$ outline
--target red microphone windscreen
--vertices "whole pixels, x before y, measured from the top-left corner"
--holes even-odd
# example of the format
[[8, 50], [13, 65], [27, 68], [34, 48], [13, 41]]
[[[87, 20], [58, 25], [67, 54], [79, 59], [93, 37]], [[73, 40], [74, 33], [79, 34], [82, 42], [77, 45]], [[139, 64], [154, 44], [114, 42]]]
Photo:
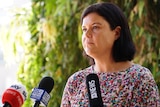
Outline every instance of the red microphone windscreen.
[[21, 95], [18, 91], [11, 89], [7, 89], [4, 93], [2, 99], [2, 103], [8, 102], [12, 107], [21, 107], [21, 105], [22, 105], [24, 101]]
[[10, 107], [21, 107], [24, 102], [26, 98], [26, 94], [27, 94], [25, 89], [26, 88], [21, 85], [12, 85], [11, 87], [6, 90], [3, 94], [2, 98], [2, 102], [3, 104], [8, 103], [12, 106]]

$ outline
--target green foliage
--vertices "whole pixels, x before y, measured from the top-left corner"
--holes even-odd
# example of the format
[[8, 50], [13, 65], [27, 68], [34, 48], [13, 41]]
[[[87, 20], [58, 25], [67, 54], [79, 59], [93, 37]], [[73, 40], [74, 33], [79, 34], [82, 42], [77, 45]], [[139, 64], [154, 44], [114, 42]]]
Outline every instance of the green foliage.
[[148, 0], [142, 1], [144, 0], [139, 0], [131, 12], [131, 14], [129, 18], [130, 25], [133, 36], [133, 38], [136, 44], [137, 50], [137, 54], [135, 60], [135, 62], [142, 64], [144, 66], [148, 67], [151, 71], [160, 89], [160, 68], [159, 64], [160, 56], [160, 42], [159, 44], [160, 37], [157, 35], [160, 35], [160, 33], [158, 29], [160, 26], [160, 16], [159, 14], [160, 10], [157, 9], [160, 7], [160, 1], [152, 1]]
[[[51, 98], [48, 107], [56, 107], [60, 106], [60, 103], [64, 86], [69, 76], [78, 70], [82, 69], [87, 66], [88, 66], [88, 62], [83, 58], [82, 54], [81, 37], [80, 16], [83, 9], [90, 4], [102, 1], [100, 0], [88, 0], [87, 2], [83, 0], [32, 0], [32, 8], [28, 10], [19, 10], [16, 13], [16, 20], [13, 21], [12, 26], [9, 31], [6, 35], [7, 40], [13, 35], [11, 31], [21, 27], [21, 29], [14, 34], [14, 42], [12, 42], [13, 50], [16, 55], [18, 47], [19, 46], [23, 47], [24, 52], [21, 56], [21, 61], [19, 67], [18, 74], [18, 78], [27, 88], [28, 93], [28, 98], [23, 107], [29, 107], [33, 104], [30, 99], [31, 90], [38, 85], [39, 81], [45, 76], [49, 76], [53, 77], [55, 81], [55, 85], [53, 90], [51, 93]], [[147, 67], [151, 70], [154, 77], [159, 87], [160, 87], [160, 41], [159, 43], [160, 37], [157, 35], [160, 35], [159, 27], [160, 29], [160, 8], [160, 1], [138, 0], [104, 0], [106, 1], [113, 2], [119, 5], [125, 13], [129, 23], [133, 37], [135, 43], [137, 48], [137, 53], [134, 62], [141, 64]]]
[[[43, 76], [49, 76], [53, 77], [55, 81], [55, 85], [53, 90], [51, 93], [51, 99], [48, 106], [56, 107], [60, 106], [60, 103], [64, 86], [66, 82], [68, 77], [74, 72], [83, 68], [87, 66], [87, 62], [82, 57], [82, 47], [79, 39], [80, 37], [79, 32], [79, 22], [80, 14], [82, 10], [83, 6], [82, 6], [80, 1], [73, 1], [75, 2], [69, 1], [60, 0], [54, 1], [49, 0], [47, 1], [38, 0], [36, 1], [32, 1], [32, 9], [31, 16], [28, 20], [28, 29], [31, 34], [29, 41], [24, 45], [25, 51], [24, 59], [22, 58], [18, 76], [19, 80], [27, 87], [29, 94], [29, 98], [31, 91], [31, 89], [35, 87]], [[28, 99], [23, 106], [26, 107], [31, 106], [32, 102]]]

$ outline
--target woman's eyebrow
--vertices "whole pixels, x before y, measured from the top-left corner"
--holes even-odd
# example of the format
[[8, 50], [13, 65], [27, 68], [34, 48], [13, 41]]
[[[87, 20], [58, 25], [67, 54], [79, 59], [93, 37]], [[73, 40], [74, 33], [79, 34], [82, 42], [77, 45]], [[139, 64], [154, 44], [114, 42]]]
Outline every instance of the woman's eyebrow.
[[[91, 25], [102, 25], [102, 24], [98, 22], [95, 22]], [[82, 27], [85, 27], [85, 25], [82, 25]]]
[[94, 22], [92, 25], [96, 24], [101, 25], [102, 25], [102, 24], [98, 22]]

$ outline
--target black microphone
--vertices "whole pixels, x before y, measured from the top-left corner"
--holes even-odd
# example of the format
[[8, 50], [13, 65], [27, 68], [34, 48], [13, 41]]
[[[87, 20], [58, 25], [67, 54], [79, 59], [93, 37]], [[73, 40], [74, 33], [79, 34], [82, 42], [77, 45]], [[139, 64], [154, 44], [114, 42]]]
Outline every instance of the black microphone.
[[86, 83], [89, 96], [89, 102], [90, 106], [88, 107], [104, 107], [103, 104], [102, 98], [101, 95], [100, 86], [98, 76], [96, 74], [92, 73], [92, 74], [87, 75], [86, 79]]
[[2, 106], [5, 107], [13, 107], [7, 102]]
[[39, 105], [46, 106], [47, 106], [50, 98], [50, 95], [49, 94], [53, 88], [54, 84], [54, 80], [50, 77], [44, 77], [40, 82], [38, 88], [34, 88], [31, 94], [30, 98], [34, 100], [35, 100], [35, 102], [34, 107], [39, 107]]

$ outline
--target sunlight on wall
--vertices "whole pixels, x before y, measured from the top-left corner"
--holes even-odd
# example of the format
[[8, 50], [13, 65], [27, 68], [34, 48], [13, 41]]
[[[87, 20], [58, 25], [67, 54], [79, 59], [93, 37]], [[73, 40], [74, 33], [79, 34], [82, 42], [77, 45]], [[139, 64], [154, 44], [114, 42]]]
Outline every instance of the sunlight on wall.
[[0, 8], [3, 8], [8, 7], [13, 5], [14, 1], [15, 0], [0, 0]]
[[[15, 58], [10, 58], [12, 57], [8, 55], [10, 54], [4, 55], [3, 53], [4, 49], [2, 48], [8, 48], [8, 47], [3, 45], [3, 42], [5, 41], [0, 41], [0, 105], [2, 105], [1, 98], [4, 91], [9, 87], [10, 87], [10, 85], [17, 83], [16, 72], [18, 67], [18, 63], [13, 59]], [[2, 29], [5, 28], [5, 29], [9, 27], [9, 24], [12, 18], [12, 13], [11, 15], [10, 10], [13, 8], [17, 8], [29, 6], [31, 5], [31, 0], [0, 0], [0, 31], [5, 31]], [[8, 58], [7, 61], [8, 59], [10, 60], [8, 61], [7, 62], [7, 64], [5, 59], [4, 56]], [[1, 38], [3, 33], [1, 32], [0, 33], [0, 38], [3, 39]], [[11, 62], [11, 63], [8, 64], [8, 62]], [[7, 52], [10, 53], [10, 51]]]

